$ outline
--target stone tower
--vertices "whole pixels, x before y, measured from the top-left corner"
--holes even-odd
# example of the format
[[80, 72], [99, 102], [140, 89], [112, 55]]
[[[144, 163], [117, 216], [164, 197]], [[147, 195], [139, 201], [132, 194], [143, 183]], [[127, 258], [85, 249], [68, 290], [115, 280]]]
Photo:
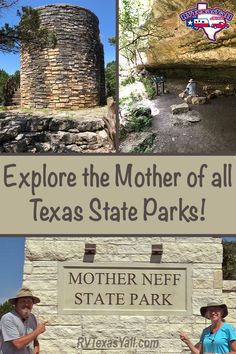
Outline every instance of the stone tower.
[[104, 56], [103, 47], [99, 37], [99, 21], [95, 14], [88, 10], [79, 6], [59, 4], [61, 5], [49, 5], [38, 8], [42, 26], [54, 31], [57, 38], [57, 44], [55, 48], [46, 48], [42, 50], [28, 51], [24, 50], [21, 54], [21, 103], [22, 107], [38, 108], [52, 108], [75, 109], [79, 108], [96, 106], [104, 103], [105, 95]]

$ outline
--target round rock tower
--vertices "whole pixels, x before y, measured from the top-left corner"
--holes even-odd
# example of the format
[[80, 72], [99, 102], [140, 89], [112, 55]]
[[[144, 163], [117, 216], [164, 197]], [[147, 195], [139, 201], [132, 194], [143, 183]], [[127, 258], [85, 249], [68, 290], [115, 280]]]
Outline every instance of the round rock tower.
[[57, 39], [57, 43], [55, 48], [46, 48], [42, 50], [28, 51], [25, 50], [21, 52], [21, 105], [24, 107], [43, 108], [59, 108], [72, 109], [97, 106], [104, 103], [105, 95], [104, 56], [102, 44], [99, 37], [99, 21], [95, 14], [88, 10], [79, 6], [59, 4], [61, 5], [49, 5], [38, 8], [42, 26], [54, 31]]

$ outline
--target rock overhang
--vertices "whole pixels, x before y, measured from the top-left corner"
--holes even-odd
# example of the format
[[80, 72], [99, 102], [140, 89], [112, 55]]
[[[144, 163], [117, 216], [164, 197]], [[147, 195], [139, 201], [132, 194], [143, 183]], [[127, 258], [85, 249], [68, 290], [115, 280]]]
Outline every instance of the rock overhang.
[[[151, 11], [151, 24], [153, 33], [148, 42], [148, 45], [143, 50], [146, 56], [146, 67], [154, 70], [159, 69], [170, 69], [174, 67], [178, 70], [179, 69], [205, 70], [209, 69], [229, 71], [231, 76], [232, 71], [236, 66], [236, 22], [235, 18], [230, 23], [230, 27], [220, 32], [217, 37], [217, 41], [213, 43], [207, 39], [202, 30], [195, 31], [191, 28], [186, 28], [185, 23], [183, 23], [179, 17], [180, 13], [194, 6], [196, 4], [189, 1], [167, 1], [160, 0], [154, 2]], [[210, 7], [222, 7], [236, 14], [236, 4], [232, 3], [223, 6], [219, 1], [213, 0], [209, 4]]]

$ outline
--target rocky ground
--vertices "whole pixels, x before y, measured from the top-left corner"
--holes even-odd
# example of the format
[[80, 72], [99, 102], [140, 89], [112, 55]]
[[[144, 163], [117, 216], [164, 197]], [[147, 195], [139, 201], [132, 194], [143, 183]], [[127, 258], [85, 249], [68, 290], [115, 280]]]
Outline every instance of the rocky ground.
[[[171, 154], [181, 153], [198, 154], [231, 154], [236, 152], [236, 100], [235, 96], [222, 96], [212, 99], [209, 103], [202, 105], [189, 105], [191, 110], [187, 113], [183, 114], [172, 114], [170, 106], [176, 104], [182, 104], [183, 100], [180, 99], [177, 94], [166, 94], [155, 99], [152, 103], [156, 108], [156, 114], [154, 117], [152, 130], [157, 132], [156, 144], [153, 150], [154, 153]], [[199, 122], [191, 122], [191, 117]]]
[[151, 131], [145, 131], [143, 132], [138, 132], [140, 133], [134, 132], [130, 133], [125, 140], [120, 143], [120, 147], [119, 148], [120, 152], [125, 153], [141, 153], [139, 154], [146, 153], [151, 153], [153, 149], [153, 147], [155, 143], [156, 137], [156, 133]]
[[[163, 154], [176, 154], [180, 153], [189, 154], [235, 154], [236, 150], [236, 85], [232, 84], [207, 81], [198, 81], [197, 89], [198, 97], [180, 97], [186, 86], [186, 80], [173, 79], [165, 81], [165, 87], [166, 93], [151, 100], [145, 97], [144, 89], [140, 87], [140, 83], [129, 85], [121, 89], [121, 98], [127, 97], [129, 92], [135, 93], [138, 98], [137, 103], [150, 108], [153, 117], [152, 126], [145, 134], [129, 134], [121, 145], [121, 152], [133, 151], [142, 153], [144, 143], [148, 140], [153, 142], [152, 148], [148, 143], [148, 152]], [[125, 113], [125, 109], [120, 113]]]
[[0, 111], [0, 153], [20, 153], [24, 152], [39, 153], [53, 152], [58, 153], [67, 153], [72, 152], [76, 153], [91, 152], [112, 152], [111, 142], [107, 133], [104, 122], [102, 118], [107, 114], [107, 107], [98, 107], [91, 109], [86, 109], [74, 111], [56, 111], [46, 110], [10, 109], [6, 110], [2, 108]]

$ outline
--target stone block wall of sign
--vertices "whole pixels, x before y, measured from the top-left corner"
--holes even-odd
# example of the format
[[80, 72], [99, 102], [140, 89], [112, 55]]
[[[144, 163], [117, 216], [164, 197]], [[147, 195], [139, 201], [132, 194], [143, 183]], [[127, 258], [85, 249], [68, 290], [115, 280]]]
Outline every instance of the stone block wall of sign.
[[[202, 331], [206, 326], [206, 320], [199, 315], [199, 308], [212, 301], [232, 301], [232, 314], [233, 310], [233, 298], [226, 298], [226, 293], [222, 293], [222, 262], [223, 248], [220, 238], [206, 237], [88, 237], [27, 237], [25, 248], [24, 278], [23, 284], [30, 287], [41, 299], [41, 303], [33, 308], [39, 320], [48, 320], [47, 331], [39, 337], [43, 354], [59, 353], [64, 354], [73, 354], [77, 353], [88, 354], [139, 354], [148, 353], [165, 354], [169, 353], [176, 354], [189, 353], [185, 345], [179, 340], [178, 331], [183, 330], [196, 344]], [[161, 264], [174, 263], [187, 263], [192, 265], [192, 315], [186, 316], [148, 315], [131, 316], [119, 315], [62, 315], [58, 314], [57, 300], [58, 262], [67, 261], [75, 261], [82, 262], [84, 258], [85, 243], [95, 243], [97, 248], [94, 263], [111, 262], [140, 262], [150, 264], [152, 244], [163, 244], [163, 254], [161, 260]], [[114, 348], [90, 350], [77, 349], [77, 339], [82, 336], [106, 340], [122, 337], [137, 338], [146, 340], [159, 339], [159, 345], [157, 349], [131, 348], [118, 350]]]
[[103, 47], [99, 37], [99, 25], [98, 18], [91, 11], [79, 6], [58, 4], [60, 5], [49, 5], [38, 8], [42, 26], [47, 28], [53, 31], [57, 38], [57, 43], [55, 48], [46, 48], [42, 50], [22, 50], [21, 55], [21, 105], [24, 107], [43, 108], [65, 108], [70, 109], [96, 106], [104, 103], [105, 93], [104, 58]]

